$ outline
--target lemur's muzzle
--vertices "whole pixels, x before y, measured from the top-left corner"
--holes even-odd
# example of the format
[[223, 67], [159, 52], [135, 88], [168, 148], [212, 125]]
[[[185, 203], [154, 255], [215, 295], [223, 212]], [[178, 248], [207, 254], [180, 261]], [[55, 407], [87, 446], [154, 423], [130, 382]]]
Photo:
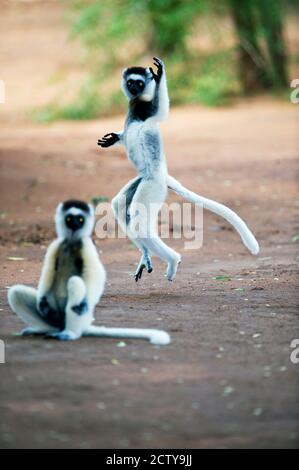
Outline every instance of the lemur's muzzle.
[[133, 86], [132, 84], [129, 88], [130, 93], [134, 96], [137, 96], [140, 92], [140, 90], [138, 86], [133, 84]]
[[84, 217], [81, 215], [76, 215], [70, 214], [66, 216], [65, 221], [66, 225], [70, 230], [75, 231], [81, 228], [83, 228], [82, 227], [84, 223]]

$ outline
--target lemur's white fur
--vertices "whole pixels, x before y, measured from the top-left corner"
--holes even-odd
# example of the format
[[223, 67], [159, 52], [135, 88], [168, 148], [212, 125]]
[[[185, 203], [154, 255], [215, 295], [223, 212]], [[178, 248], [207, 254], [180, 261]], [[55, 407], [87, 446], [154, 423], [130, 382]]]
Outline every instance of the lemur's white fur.
[[[148, 102], [152, 101], [154, 96], [156, 85], [155, 81], [153, 79], [146, 84], [146, 88], [145, 89], [140, 97], [141, 100], [144, 101]], [[146, 71], [148, 75], [149, 74], [151, 73], [149, 69], [147, 67]]]
[[[10, 288], [8, 294], [9, 305], [12, 309], [29, 327], [23, 330], [23, 335], [41, 334], [46, 335], [62, 340], [73, 340], [85, 336], [111, 337], [120, 338], [145, 339], [156, 345], [167, 345], [170, 341], [170, 337], [166, 332], [159, 330], [127, 328], [107, 328], [92, 325], [95, 306], [103, 294], [106, 278], [106, 274], [95, 246], [92, 241], [91, 236], [94, 224], [94, 209], [89, 205], [89, 213], [83, 212], [76, 207], [72, 207], [66, 211], [63, 210], [63, 204], [60, 204], [56, 211], [55, 220], [58, 238], [50, 244], [46, 253], [39, 283], [37, 289], [22, 285], [15, 285]], [[70, 276], [66, 283], [65, 327], [62, 331], [50, 325], [43, 316], [39, 306], [42, 299], [46, 298], [51, 308], [55, 310], [57, 303], [53, 290], [54, 281], [57, 271], [57, 259], [59, 250], [63, 243], [81, 240], [80, 253], [83, 262], [82, 274]], [[69, 214], [84, 216], [85, 221], [82, 228], [72, 233], [65, 223], [65, 218]], [[85, 306], [83, 313], [78, 314], [78, 308], [83, 302]]]
[[236, 213], [226, 206], [213, 200], [201, 196], [187, 189], [178, 181], [169, 175], [167, 177], [167, 184], [170, 189], [179, 195], [192, 202], [201, 205], [206, 209], [222, 217], [230, 223], [236, 230], [239, 234], [244, 244], [253, 255], [257, 255], [259, 252], [259, 246], [257, 241], [250, 230], [248, 228], [246, 224]]
[[127, 80], [139, 80], [144, 81], [144, 77], [142, 75], [133, 73], [127, 76]]
[[[259, 246], [255, 238], [243, 220], [234, 212], [226, 206], [200, 196], [183, 187], [178, 181], [168, 175], [167, 167], [159, 127], [159, 122], [167, 118], [169, 110], [169, 101], [164, 63], [156, 58], [156, 65], [159, 73], [155, 76], [151, 68], [144, 69], [144, 75], [138, 73], [138, 80], [142, 78], [145, 85], [144, 89], [137, 97], [131, 93], [128, 81], [135, 78], [128, 68], [123, 71], [121, 86], [129, 101], [129, 109], [125, 125], [124, 131], [117, 133], [118, 141], [124, 144], [129, 159], [138, 171], [138, 177], [130, 181], [117, 195], [112, 201], [112, 206], [115, 216], [122, 228], [143, 253], [135, 275], [136, 280], [140, 278], [144, 267], [149, 267], [151, 272], [150, 254], [155, 254], [168, 263], [166, 276], [170, 280], [174, 279], [181, 256], [165, 244], [157, 235], [156, 224], [159, 210], [167, 195], [167, 188], [195, 203], [201, 204], [205, 208], [223, 217], [234, 226], [240, 235], [246, 247], [254, 254], [259, 253]], [[132, 233], [132, 225], [134, 221], [135, 208], [138, 203], [142, 203], [147, 209], [150, 216], [150, 222], [144, 220], [144, 226], [140, 228], [141, 236], [137, 237]], [[136, 109], [142, 101], [152, 101], [154, 111], [146, 116]], [[138, 183], [138, 186], [129, 207], [125, 204], [124, 199]], [[114, 138], [110, 142], [104, 139], [99, 141], [99, 145], [106, 147], [114, 144]], [[157, 211], [150, 211], [150, 203], [156, 203]], [[160, 80], [155, 79], [159, 74], [160, 67]]]
[[118, 328], [96, 327], [91, 325], [88, 330], [88, 336], [96, 336], [109, 337], [120, 338], [127, 339], [125, 338], [138, 339], [144, 339], [150, 341], [151, 344], [156, 345], [166, 345], [170, 343], [170, 337], [168, 333], [162, 330], [150, 329], [128, 328]]

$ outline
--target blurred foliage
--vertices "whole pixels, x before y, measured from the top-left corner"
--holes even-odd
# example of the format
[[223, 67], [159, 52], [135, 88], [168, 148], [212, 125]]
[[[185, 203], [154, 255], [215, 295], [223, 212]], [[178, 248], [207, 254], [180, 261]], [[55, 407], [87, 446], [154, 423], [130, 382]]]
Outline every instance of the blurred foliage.
[[[211, 0], [64, 0], [69, 8], [69, 19], [71, 26], [71, 38], [79, 39], [84, 44], [85, 56], [86, 80], [74, 102], [65, 106], [51, 105], [35, 113], [35, 119], [44, 122], [59, 119], [87, 119], [110, 114], [125, 110], [126, 103], [119, 88], [121, 70], [126, 66], [136, 64], [149, 65], [154, 55], [160, 55], [166, 63], [170, 96], [172, 104], [193, 103], [200, 103], [211, 106], [228, 104], [232, 98], [253, 90], [258, 90], [258, 83], [261, 79], [270, 86], [284, 85], [287, 78], [284, 57], [283, 43], [281, 34], [282, 22], [280, 0]], [[216, 46], [211, 50], [190, 47], [193, 37], [200, 38], [198, 20], [204, 20], [204, 25], [210, 25], [209, 33]], [[224, 43], [221, 47], [219, 36], [218, 25], [225, 20], [235, 24], [236, 35], [239, 40], [239, 47]], [[285, 3], [294, 9], [298, 4], [298, 0], [289, 0]], [[275, 61], [279, 55], [281, 63], [274, 67]], [[246, 78], [251, 86], [246, 86]]]
[[229, 0], [231, 14], [234, 21], [235, 27], [239, 42], [239, 75], [245, 93], [251, 93], [260, 90], [283, 88], [288, 88], [287, 57], [283, 34], [283, 14], [284, 12], [282, 0], [248, 0], [242, 4], [241, 9], [239, 0]]
[[104, 202], [108, 202], [109, 200], [110, 199], [106, 196], [98, 195], [100, 196], [95, 196], [91, 198], [90, 202], [92, 203], [94, 207], [97, 207], [97, 205]]
[[33, 112], [33, 119], [37, 122], [43, 123], [50, 122], [57, 120], [80, 120], [91, 119], [95, 117], [99, 114], [99, 109], [101, 109], [102, 105], [99, 95], [97, 83], [92, 78], [88, 77], [81, 88], [79, 95], [75, 102], [64, 106], [58, 106], [54, 104], [51, 104], [41, 109], [35, 110]]
[[204, 6], [206, 2], [201, 1], [187, 0], [184, 1], [180, 0], [149, 0], [143, 4], [147, 5], [146, 17], [148, 18], [150, 34], [150, 39], [149, 46], [151, 50], [158, 51], [162, 56], [180, 52], [186, 52], [186, 45], [185, 41], [192, 25], [198, 14], [203, 11]]

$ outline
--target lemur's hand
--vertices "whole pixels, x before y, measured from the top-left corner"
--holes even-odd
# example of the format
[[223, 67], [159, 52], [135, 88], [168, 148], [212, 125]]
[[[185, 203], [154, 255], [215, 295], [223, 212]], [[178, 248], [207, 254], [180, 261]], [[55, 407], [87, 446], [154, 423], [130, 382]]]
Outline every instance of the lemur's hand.
[[162, 60], [156, 57], [154, 57], [153, 60], [154, 64], [157, 68], [157, 73], [154, 72], [151, 66], [150, 68], [149, 68], [151, 72], [156, 83], [159, 83], [163, 74], [164, 70], [164, 64]]
[[98, 145], [102, 147], [103, 148], [105, 148], [113, 145], [120, 140], [118, 135], [115, 133], [109, 133], [105, 135], [102, 138], [98, 140]]

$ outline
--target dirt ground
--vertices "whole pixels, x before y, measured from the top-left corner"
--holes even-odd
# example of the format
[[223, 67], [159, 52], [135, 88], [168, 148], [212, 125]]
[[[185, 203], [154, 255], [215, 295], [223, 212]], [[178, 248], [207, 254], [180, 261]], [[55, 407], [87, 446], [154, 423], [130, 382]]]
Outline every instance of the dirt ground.
[[[46, 247], [54, 235], [52, 218], [57, 202], [72, 197], [87, 199], [101, 194], [110, 198], [135, 174], [120, 148], [102, 150], [96, 147], [96, 140], [106, 132], [121, 129], [123, 117], [80, 123], [60, 123], [44, 126], [2, 119], [0, 141], [1, 181], [1, 222], [0, 237], [1, 281], [0, 338], [5, 342], [6, 364], [0, 364], [0, 448], [228, 448], [271, 447], [296, 448], [299, 443], [299, 365], [290, 361], [291, 341], [299, 337], [297, 276], [298, 246], [294, 238], [299, 233], [298, 212], [298, 106], [261, 98], [227, 108], [210, 110], [197, 107], [174, 109], [168, 122], [162, 125], [166, 153], [170, 172], [192, 190], [227, 204], [246, 220], [260, 242], [261, 252], [257, 257], [252, 257], [225, 221], [209, 213], [204, 214], [203, 248], [195, 251], [183, 250], [184, 240], [169, 240], [170, 245], [182, 253], [182, 262], [175, 281], [170, 284], [164, 277], [164, 265], [155, 259], [155, 271], [136, 284], [130, 274], [135, 270], [139, 254], [126, 239], [95, 239], [108, 275], [106, 291], [96, 311], [96, 323], [108, 326], [131, 326], [162, 328], [171, 333], [172, 343], [162, 349], [140, 341], [126, 341], [125, 347], [120, 347], [117, 340], [87, 338], [65, 343], [35, 338], [25, 338], [15, 335], [24, 326], [9, 309], [7, 302], [7, 288], [15, 283], [37, 284]], [[7, 112], [12, 119], [16, 110], [10, 108]], [[213, 279], [217, 276], [228, 276], [230, 280]]]

